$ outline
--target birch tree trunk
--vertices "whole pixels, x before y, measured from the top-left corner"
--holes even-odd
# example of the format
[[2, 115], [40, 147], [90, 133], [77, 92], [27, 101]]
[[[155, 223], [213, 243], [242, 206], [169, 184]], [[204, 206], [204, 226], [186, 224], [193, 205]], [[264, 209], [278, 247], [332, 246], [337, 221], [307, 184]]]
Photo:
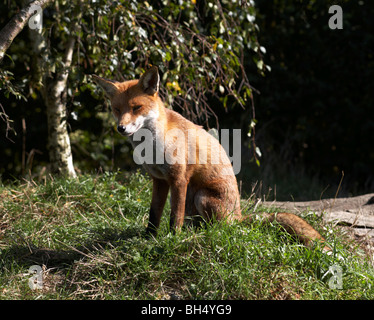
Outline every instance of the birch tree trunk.
[[[46, 52], [46, 42], [41, 32], [41, 29], [30, 30], [32, 42], [32, 49], [37, 58], [37, 68], [36, 75], [42, 79], [43, 87], [42, 94], [47, 109], [48, 127], [48, 144], [51, 172], [55, 173], [64, 174], [72, 177], [76, 177], [76, 173], [74, 169], [69, 135], [67, 129], [66, 94], [67, 86], [67, 80], [74, 51], [75, 39], [72, 35], [67, 43], [63, 61], [63, 67], [59, 70], [50, 79], [50, 73], [42, 67], [49, 58]], [[36, 13], [29, 9], [34, 5], [43, 8], [50, 4], [53, 0], [40, 0], [28, 1], [29, 3], [4, 26], [0, 31], [0, 62], [1, 62], [7, 50], [16, 36], [22, 31], [28, 21]]]
[[[67, 128], [67, 112], [66, 108], [67, 82], [70, 69], [73, 57], [75, 42], [75, 37], [71, 35], [66, 44], [61, 67], [57, 68], [56, 72], [52, 73], [50, 69], [49, 63], [52, 59], [50, 50], [48, 50], [45, 35], [43, 36], [41, 29], [29, 30], [29, 33], [32, 44], [33, 55], [35, 60], [33, 64], [34, 72], [34, 81], [42, 83], [42, 88], [41, 92], [47, 111], [48, 139], [48, 146], [50, 165], [50, 173], [65, 175], [71, 177], [76, 177], [76, 173], [73, 164], [73, 160], [69, 136]], [[76, 23], [72, 25], [73, 31], [76, 27]]]
[[70, 140], [67, 128], [67, 113], [66, 109], [67, 81], [74, 51], [75, 39], [72, 35], [67, 44], [64, 59], [64, 68], [55, 74], [55, 79], [53, 80], [45, 76], [43, 83], [44, 84], [43, 97], [47, 108], [48, 130], [48, 146], [51, 172], [70, 176], [71, 177], [76, 177], [76, 173], [73, 164], [73, 159], [71, 149]]

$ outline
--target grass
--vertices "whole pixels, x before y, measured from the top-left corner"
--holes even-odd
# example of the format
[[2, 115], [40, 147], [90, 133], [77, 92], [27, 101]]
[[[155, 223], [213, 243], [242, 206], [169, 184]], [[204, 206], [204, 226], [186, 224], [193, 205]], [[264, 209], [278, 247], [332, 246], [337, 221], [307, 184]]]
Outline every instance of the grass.
[[[310, 249], [304, 247], [279, 230], [278, 225], [264, 226], [256, 222], [250, 225], [235, 223], [230, 225], [218, 222], [210, 226], [198, 228], [184, 228], [180, 233], [170, 233], [168, 229], [168, 214], [164, 214], [160, 231], [157, 238], [146, 239], [144, 232], [147, 223], [152, 184], [148, 178], [139, 173], [129, 176], [117, 174], [86, 175], [73, 179], [48, 179], [39, 183], [33, 181], [0, 186], [0, 299], [374, 299], [374, 271], [372, 262], [358, 246], [346, 240], [341, 231], [329, 225], [323, 225], [320, 218], [311, 213], [305, 213], [304, 217], [326, 236], [329, 244], [335, 248], [332, 256], [323, 254], [318, 246]], [[37, 265], [43, 269], [43, 289], [32, 290], [28, 285], [29, 267]], [[338, 265], [342, 271], [342, 289], [332, 289], [329, 285], [333, 279], [329, 271], [332, 265]], [[244, 211], [248, 215], [254, 206], [249, 199], [243, 203]], [[256, 207], [256, 214], [266, 209]]]

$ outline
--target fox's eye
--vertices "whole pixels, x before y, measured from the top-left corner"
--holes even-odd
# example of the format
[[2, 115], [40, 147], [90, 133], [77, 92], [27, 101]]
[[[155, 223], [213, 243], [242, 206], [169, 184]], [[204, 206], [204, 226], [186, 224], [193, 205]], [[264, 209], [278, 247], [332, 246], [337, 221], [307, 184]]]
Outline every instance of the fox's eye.
[[117, 114], [118, 113], [120, 112], [119, 108], [114, 108], [114, 110]]
[[142, 106], [140, 105], [135, 106], [133, 108], [133, 112], [135, 112], [139, 110]]

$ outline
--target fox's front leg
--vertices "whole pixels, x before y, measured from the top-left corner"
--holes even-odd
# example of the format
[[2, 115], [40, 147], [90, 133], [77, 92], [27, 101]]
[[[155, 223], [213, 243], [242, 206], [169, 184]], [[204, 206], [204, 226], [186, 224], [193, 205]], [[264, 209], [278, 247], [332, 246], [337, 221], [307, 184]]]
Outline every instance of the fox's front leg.
[[171, 205], [170, 228], [171, 230], [180, 229], [184, 222], [185, 211], [186, 195], [188, 182], [184, 181], [175, 181], [170, 185], [171, 191]]
[[149, 220], [147, 230], [147, 234], [156, 234], [158, 229], [163, 211], [167, 197], [169, 189], [169, 184], [164, 180], [153, 178], [153, 184], [152, 199], [151, 206], [149, 214]]

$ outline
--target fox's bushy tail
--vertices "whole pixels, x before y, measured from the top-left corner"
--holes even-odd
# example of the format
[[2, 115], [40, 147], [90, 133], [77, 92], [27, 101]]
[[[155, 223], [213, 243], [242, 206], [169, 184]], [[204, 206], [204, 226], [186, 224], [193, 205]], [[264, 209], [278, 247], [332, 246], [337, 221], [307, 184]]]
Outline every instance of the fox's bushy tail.
[[[312, 247], [315, 242], [318, 241], [324, 243], [325, 239], [321, 236], [319, 232], [314, 229], [313, 227], [300, 217], [294, 214], [285, 212], [278, 213], [263, 213], [261, 216], [261, 220], [265, 222], [271, 223], [275, 221], [281, 225], [288, 233], [298, 238], [299, 241], [308, 247]], [[326, 245], [324, 245], [323, 250], [324, 252], [331, 251], [331, 248]], [[250, 216], [243, 219], [252, 221], [252, 217]]]

